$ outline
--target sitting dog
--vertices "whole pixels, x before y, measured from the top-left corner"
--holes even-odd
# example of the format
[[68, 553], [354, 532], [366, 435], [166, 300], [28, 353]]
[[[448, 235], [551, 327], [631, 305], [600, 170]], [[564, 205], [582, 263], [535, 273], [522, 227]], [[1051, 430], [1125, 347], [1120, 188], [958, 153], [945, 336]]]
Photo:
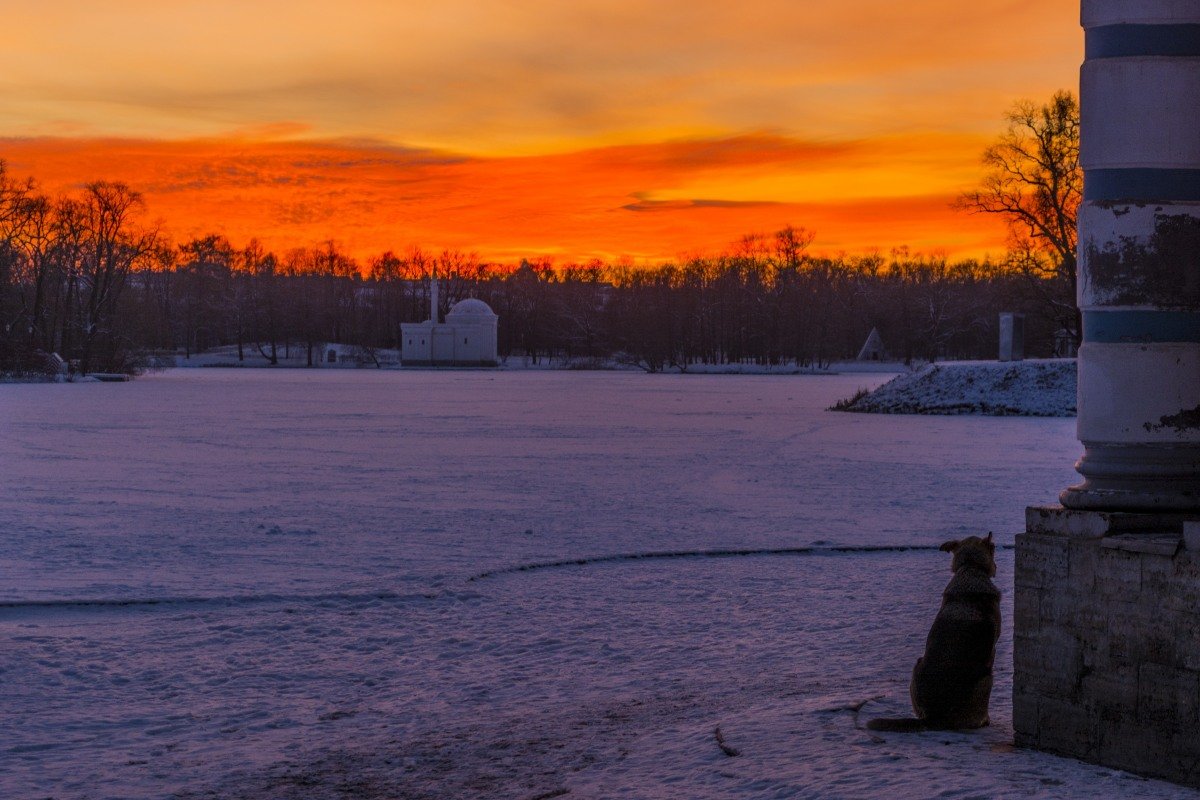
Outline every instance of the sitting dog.
[[924, 656], [918, 659], [913, 670], [909, 691], [916, 718], [876, 718], [868, 722], [868, 729], [886, 731], [952, 730], [981, 728], [989, 724], [988, 706], [992, 687], [995, 645], [1000, 633], [1001, 618], [999, 605], [1000, 593], [991, 579], [995, 574], [994, 545], [990, 532], [986, 538], [971, 536], [959, 541], [948, 541], [939, 548], [953, 554], [951, 569], [955, 573], [943, 593], [943, 602], [928, 636]]

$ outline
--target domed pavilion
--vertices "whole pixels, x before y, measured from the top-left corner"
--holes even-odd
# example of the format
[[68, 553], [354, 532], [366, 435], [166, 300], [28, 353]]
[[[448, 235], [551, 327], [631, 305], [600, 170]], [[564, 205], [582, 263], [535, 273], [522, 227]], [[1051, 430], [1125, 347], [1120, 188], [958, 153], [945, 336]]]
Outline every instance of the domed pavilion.
[[405, 323], [401, 324], [402, 342], [402, 365], [408, 366], [494, 367], [498, 365], [497, 346], [498, 317], [484, 301], [474, 298], [467, 298], [456, 303], [447, 313], [444, 322], [438, 322], [438, 286], [435, 278], [431, 285], [431, 319], [418, 323]]

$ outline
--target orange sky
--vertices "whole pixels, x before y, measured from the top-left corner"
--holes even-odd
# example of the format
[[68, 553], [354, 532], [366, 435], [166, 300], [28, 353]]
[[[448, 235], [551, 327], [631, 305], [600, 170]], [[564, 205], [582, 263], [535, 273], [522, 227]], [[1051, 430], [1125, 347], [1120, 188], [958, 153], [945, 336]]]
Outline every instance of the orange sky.
[[1003, 231], [996, 221], [952, 212], [948, 202], [979, 179], [979, 152], [1000, 129], [1002, 111], [1019, 97], [1041, 98], [1075, 83], [1081, 48], [1076, 1], [842, 0], [638, 0], [441, 0], [437, 3], [371, 2], [135, 0], [43, 0], [7, 5], [0, 37], [0, 155], [18, 175], [33, 175], [54, 192], [94, 179], [124, 180], [145, 193], [149, 212], [177, 239], [219, 231], [241, 245], [252, 235], [279, 249], [333, 238], [361, 257], [414, 244], [472, 250], [497, 261], [549, 253], [559, 261], [626, 255], [650, 261], [723, 248], [742, 235], [792, 224], [817, 231], [813, 250], [831, 253], [897, 246], [966, 256], [1003, 250]]

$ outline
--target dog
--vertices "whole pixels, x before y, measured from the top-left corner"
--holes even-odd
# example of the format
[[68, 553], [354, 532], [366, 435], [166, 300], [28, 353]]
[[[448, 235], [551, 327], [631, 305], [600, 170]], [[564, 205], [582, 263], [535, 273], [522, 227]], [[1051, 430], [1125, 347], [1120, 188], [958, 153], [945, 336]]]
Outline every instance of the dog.
[[878, 718], [868, 721], [867, 728], [880, 731], [965, 730], [983, 728], [990, 723], [988, 709], [993, 680], [995, 646], [1001, 628], [1000, 593], [991, 579], [995, 575], [994, 544], [990, 532], [985, 539], [974, 536], [942, 544], [939, 550], [953, 554], [951, 568], [954, 574], [944, 591], [942, 604], [928, 636], [924, 654], [914, 665], [909, 693], [916, 718]]

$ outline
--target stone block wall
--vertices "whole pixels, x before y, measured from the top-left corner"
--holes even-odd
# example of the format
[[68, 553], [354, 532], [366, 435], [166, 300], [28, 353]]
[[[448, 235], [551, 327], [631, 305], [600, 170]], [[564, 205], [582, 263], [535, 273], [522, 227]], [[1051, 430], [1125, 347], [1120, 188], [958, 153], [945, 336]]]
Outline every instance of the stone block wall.
[[1026, 533], [1017, 536], [1014, 605], [1014, 723], [1017, 745], [1034, 747], [1121, 769], [1200, 787], [1200, 521], [1179, 515], [1070, 511], [1057, 508], [1029, 508]]

